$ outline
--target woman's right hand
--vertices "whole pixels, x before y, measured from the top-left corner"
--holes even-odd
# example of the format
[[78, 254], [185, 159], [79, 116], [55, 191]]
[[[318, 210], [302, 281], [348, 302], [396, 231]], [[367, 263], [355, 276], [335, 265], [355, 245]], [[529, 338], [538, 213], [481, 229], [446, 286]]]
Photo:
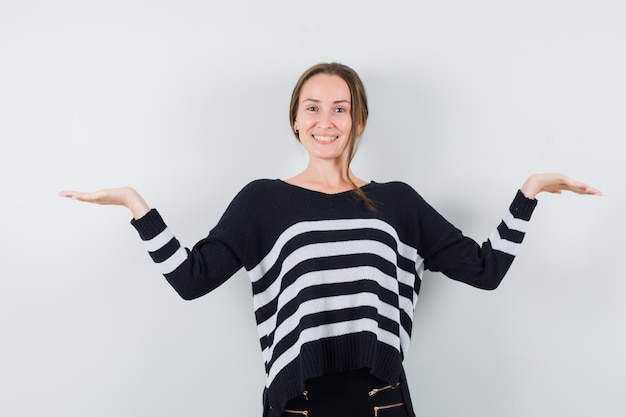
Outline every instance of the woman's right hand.
[[137, 191], [130, 187], [122, 187], [116, 188], [104, 189], [93, 192], [82, 192], [66, 190], [59, 193], [60, 196], [80, 201], [104, 205], [118, 205], [126, 207], [130, 210], [134, 218], [138, 219], [142, 217], [151, 210], [145, 201]]

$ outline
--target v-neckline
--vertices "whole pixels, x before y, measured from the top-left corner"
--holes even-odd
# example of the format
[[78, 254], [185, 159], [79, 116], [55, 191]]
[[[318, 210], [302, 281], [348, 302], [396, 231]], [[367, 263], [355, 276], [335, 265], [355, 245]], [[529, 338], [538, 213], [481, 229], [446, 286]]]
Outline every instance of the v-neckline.
[[[340, 196], [354, 191], [354, 189], [351, 189], [333, 193], [329, 193], [300, 186], [298, 185], [292, 184], [281, 179], [277, 179], [277, 181], [289, 187], [307, 192], [331, 197], [334, 196]], [[364, 190], [375, 182], [371, 181], [363, 185], [364, 186], [358, 187], [362, 190]]]

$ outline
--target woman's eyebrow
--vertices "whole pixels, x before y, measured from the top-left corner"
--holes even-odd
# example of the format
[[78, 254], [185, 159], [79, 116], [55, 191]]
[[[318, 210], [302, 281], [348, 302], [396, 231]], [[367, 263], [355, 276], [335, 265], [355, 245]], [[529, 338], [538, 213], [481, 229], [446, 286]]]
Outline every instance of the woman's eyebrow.
[[[321, 100], [310, 98], [305, 98], [307, 99], [303, 99], [302, 102], [307, 102], [320, 103], [321, 101]], [[333, 102], [334, 104], [343, 103], [350, 104], [350, 100], [337, 100]]]

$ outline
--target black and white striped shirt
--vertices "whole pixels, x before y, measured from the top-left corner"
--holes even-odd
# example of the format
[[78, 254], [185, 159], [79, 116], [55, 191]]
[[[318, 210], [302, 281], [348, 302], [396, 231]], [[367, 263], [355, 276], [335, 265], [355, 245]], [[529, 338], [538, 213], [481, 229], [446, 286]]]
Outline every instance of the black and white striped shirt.
[[402, 370], [402, 360], [410, 341], [413, 314], [424, 270], [440, 271], [452, 278], [482, 289], [496, 289], [511, 264], [524, 235], [528, 221], [536, 203], [518, 192], [502, 222], [482, 246], [465, 236], [441, 216], [410, 187], [402, 182], [371, 183], [361, 188], [375, 204], [376, 211], [367, 210], [359, 197], [352, 191], [335, 194], [326, 194], [294, 186], [279, 180], [257, 180], [247, 185], [234, 199], [214, 229], [190, 250], [182, 247], [155, 210], [133, 222], [153, 259], [172, 286], [187, 300], [199, 297], [214, 289], [244, 266], [251, 278], [256, 321], [266, 369], [266, 411], [269, 416], [279, 415], [287, 401], [301, 393], [306, 379], [332, 372], [368, 367], [380, 380], [397, 381]]

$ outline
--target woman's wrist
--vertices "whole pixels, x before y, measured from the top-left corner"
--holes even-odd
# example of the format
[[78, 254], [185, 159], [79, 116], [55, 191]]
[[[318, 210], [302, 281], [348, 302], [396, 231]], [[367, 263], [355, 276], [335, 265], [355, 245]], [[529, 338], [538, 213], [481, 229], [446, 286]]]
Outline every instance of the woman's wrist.
[[134, 219], [138, 220], [150, 211], [150, 208], [145, 201], [137, 191], [132, 188], [128, 187], [126, 191], [126, 196], [124, 205], [130, 210]]
[[524, 195], [526, 197], [530, 199], [535, 199], [536, 195], [540, 192], [536, 183], [535, 179], [535, 175], [532, 175], [528, 177], [528, 178], [525, 182], [520, 189], [520, 190]]

